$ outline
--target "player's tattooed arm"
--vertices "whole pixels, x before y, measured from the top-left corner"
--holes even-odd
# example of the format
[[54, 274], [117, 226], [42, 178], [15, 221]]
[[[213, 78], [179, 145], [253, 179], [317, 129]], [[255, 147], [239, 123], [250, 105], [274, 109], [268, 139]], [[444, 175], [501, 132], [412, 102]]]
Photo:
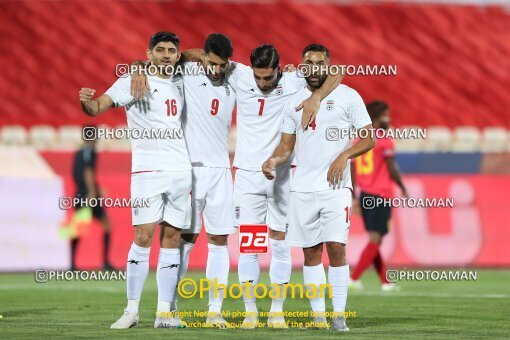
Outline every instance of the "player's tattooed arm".
[[365, 136], [364, 138], [360, 138], [359, 142], [355, 144], [348, 149], [342, 152], [332, 163], [328, 171], [327, 178], [328, 181], [332, 187], [336, 187], [340, 183], [343, 178], [343, 174], [346, 167], [349, 159], [355, 158], [367, 152], [372, 149], [375, 145], [375, 141], [369, 132], [372, 127], [371, 123], [359, 129], [361, 130], [367, 130], [366, 133], [360, 133], [359, 136]]
[[[138, 60], [131, 64], [132, 68], [131, 77], [131, 95], [136, 99], [140, 99], [144, 97], [148, 90], [150, 90], [148, 79], [144, 70], [146, 68], [150, 61]], [[181, 65], [185, 62], [197, 61], [201, 61], [202, 49], [190, 49], [181, 52], [180, 58], [176, 65], [176, 66]]]
[[274, 179], [274, 169], [279, 166], [288, 162], [294, 148], [296, 140], [296, 134], [291, 134], [283, 133], [279, 144], [269, 159], [262, 164], [262, 170], [267, 179], [271, 180]]
[[402, 192], [402, 195], [407, 198], [408, 194], [405, 186], [402, 180], [402, 178], [394, 157], [386, 157], [386, 164], [387, 164], [391, 179], [399, 186]]
[[324, 82], [320, 88], [315, 90], [310, 97], [303, 101], [300, 105], [296, 107], [296, 111], [303, 109], [301, 124], [303, 130], [306, 130], [316, 117], [319, 110], [321, 100], [330, 94], [341, 82], [343, 78], [343, 75], [339, 73], [335, 74], [329, 74]]
[[82, 88], [79, 92], [79, 96], [81, 105], [83, 112], [90, 116], [96, 116], [109, 109], [113, 107], [114, 105], [113, 101], [107, 95], [103, 95], [96, 99], [93, 99], [93, 96], [97, 90], [88, 88]]
[[149, 84], [148, 79], [144, 71], [150, 61], [144, 60], [136, 60], [131, 65], [132, 69], [131, 70], [131, 81], [130, 92], [134, 99], [140, 99], [144, 97], [146, 93], [150, 88]]

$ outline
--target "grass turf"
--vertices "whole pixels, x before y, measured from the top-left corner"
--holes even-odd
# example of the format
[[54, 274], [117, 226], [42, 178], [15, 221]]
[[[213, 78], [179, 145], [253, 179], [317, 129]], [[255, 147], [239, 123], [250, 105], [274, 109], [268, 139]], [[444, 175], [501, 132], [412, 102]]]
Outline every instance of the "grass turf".
[[[337, 333], [326, 330], [303, 330], [299, 329], [279, 330], [260, 328], [255, 330], [190, 328], [177, 330], [153, 328], [154, 316], [157, 298], [155, 274], [150, 272], [142, 297], [140, 308], [140, 322], [138, 327], [126, 330], [110, 330], [109, 326], [121, 315], [125, 306], [125, 281], [52, 281], [45, 283], [35, 283], [33, 274], [0, 274], [0, 339], [37, 337], [84, 338], [133, 338], [137, 337], [189, 339], [219, 336], [226, 339], [250, 339], [271, 338], [288, 339], [298, 337], [304, 339], [318, 339], [345, 336], [352, 338], [426, 338], [433, 339], [454, 337], [461, 338], [510, 338], [510, 270], [477, 270], [477, 281], [409, 281], [400, 283], [401, 292], [381, 293], [375, 274], [369, 271], [363, 277], [365, 291], [348, 293], [347, 310], [355, 311], [357, 316], [346, 320], [351, 331], [347, 333]], [[179, 306], [180, 311], [207, 311], [207, 298], [180, 299]], [[284, 309], [288, 311], [304, 311], [310, 306], [307, 299], [287, 299]], [[243, 312], [242, 300], [229, 298], [224, 301], [224, 310]], [[270, 305], [270, 298], [258, 301], [259, 311], [268, 312]], [[302, 283], [302, 274], [295, 269], [291, 283]], [[187, 276], [196, 279], [203, 278], [205, 274], [193, 271]], [[263, 272], [261, 282], [269, 285], [268, 274]], [[198, 317], [185, 317], [185, 321], [206, 321]], [[288, 319], [288, 321], [309, 322], [307, 318]], [[236, 274], [232, 273], [229, 282], [236, 283]], [[226, 317], [228, 321], [241, 322], [241, 317], [234, 319]], [[331, 302], [327, 301], [328, 311], [331, 307]]]

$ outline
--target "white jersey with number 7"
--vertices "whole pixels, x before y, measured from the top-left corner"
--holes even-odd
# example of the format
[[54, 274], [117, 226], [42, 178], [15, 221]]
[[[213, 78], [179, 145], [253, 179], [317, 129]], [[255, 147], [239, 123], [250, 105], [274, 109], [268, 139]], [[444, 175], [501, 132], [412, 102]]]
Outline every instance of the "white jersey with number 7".
[[283, 108], [293, 94], [306, 86], [306, 81], [294, 72], [284, 72], [276, 88], [267, 93], [262, 92], [256, 84], [251, 67], [235, 62], [232, 66], [227, 79], [229, 83], [236, 92], [237, 98], [237, 138], [234, 162], [234, 166], [241, 169], [260, 171], [264, 161], [268, 159], [280, 141], [281, 134], [280, 130], [283, 119]]

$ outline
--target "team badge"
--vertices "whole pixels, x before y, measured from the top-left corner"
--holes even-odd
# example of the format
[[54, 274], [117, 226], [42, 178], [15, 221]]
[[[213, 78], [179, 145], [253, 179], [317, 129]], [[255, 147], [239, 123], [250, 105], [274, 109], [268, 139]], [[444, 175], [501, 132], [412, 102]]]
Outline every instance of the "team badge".
[[230, 96], [230, 89], [228, 85], [229, 84], [225, 84], [224, 86], [225, 90], [227, 96]]
[[281, 84], [278, 84], [276, 88], [276, 94], [277, 96], [281, 96], [283, 93], [283, 88]]
[[326, 104], [326, 107], [328, 111], [332, 111], [334, 107], [334, 101], [332, 100], [328, 100]]
[[237, 206], [235, 208], [235, 218], [238, 219], [240, 218], [240, 208], [241, 207]]

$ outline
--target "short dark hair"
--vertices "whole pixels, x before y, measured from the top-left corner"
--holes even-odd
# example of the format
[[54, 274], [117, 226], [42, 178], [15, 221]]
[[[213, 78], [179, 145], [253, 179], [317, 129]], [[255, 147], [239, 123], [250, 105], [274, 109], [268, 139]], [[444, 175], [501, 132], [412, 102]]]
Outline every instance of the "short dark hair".
[[207, 54], [211, 52], [215, 54], [224, 59], [229, 58], [233, 55], [233, 49], [231, 41], [228, 36], [220, 33], [211, 33], [207, 38], [205, 42], [204, 48], [204, 52]]
[[264, 44], [255, 48], [250, 55], [250, 59], [252, 67], [261, 68], [270, 68], [274, 69], [278, 67], [279, 63], [279, 55], [277, 49], [272, 45]]
[[157, 32], [150, 38], [149, 47], [152, 50], [158, 43], [163, 42], [169, 42], [173, 43], [178, 49], [180, 40], [177, 35], [171, 32]]
[[321, 52], [325, 53], [328, 58], [330, 57], [330, 53], [327, 47], [321, 44], [313, 43], [308, 45], [303, 49], [302, 56], [303, 56], [308, 52], [310, 51], [315, 52]]
[[385, 111], [389, 109], [389, 107], [387, 103], [383, 101], [377, 100], [367, 103], [366, 107], [372, 121], [374, 121], [378, 119]]

